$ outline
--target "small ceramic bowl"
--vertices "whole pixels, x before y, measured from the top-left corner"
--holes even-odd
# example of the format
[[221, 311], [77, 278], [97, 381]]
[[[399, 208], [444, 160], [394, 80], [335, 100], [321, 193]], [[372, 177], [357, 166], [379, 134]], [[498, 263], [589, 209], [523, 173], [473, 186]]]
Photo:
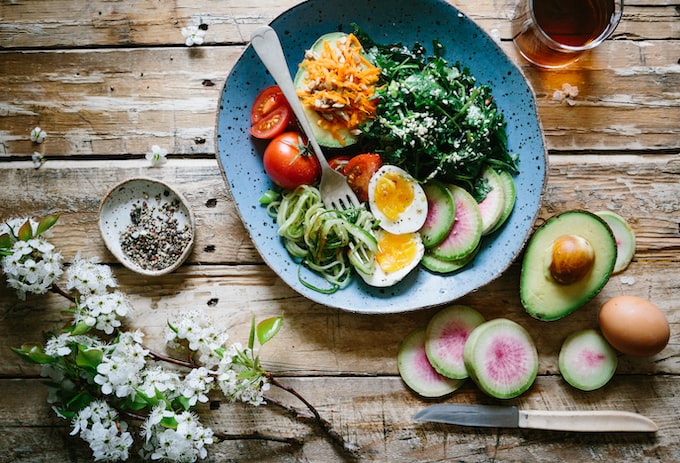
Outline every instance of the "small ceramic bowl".
[[182, 195], [167, 185], [157, 180], [146, 178], [132, 178], [113, 187], [103, 199], [100, 205], [100, 212], [99, 226], [101, 234], [109, 251], [127, 268], [138, 273], [150, 276], [162, 275], [174, 271], [186, 260], [192, 249], [194, 242], [195, 228], [193, 215]]

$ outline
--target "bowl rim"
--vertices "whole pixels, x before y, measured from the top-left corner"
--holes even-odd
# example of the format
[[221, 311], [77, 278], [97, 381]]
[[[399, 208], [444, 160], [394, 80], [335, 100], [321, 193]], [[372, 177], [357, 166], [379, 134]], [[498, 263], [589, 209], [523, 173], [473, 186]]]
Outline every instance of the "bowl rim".
[[[492, 276], [484, 275], [480, 276], [485, 280], [474, 289], [470, 289], [454, 298], [418, 304], [411, 303], [407, 305], [382, 304], [382, 300], [391, 299], [378, 296], [369, 298], [380, 302], [377, 307], [355, 306], [334, 299], [329, 301], [324, 295], [311, 292], [281, 275], [275, 264], [276, 258], [263, 251], [262, 243], [244, 215], [244, 211], [233, 193], [233, 179], [225, 162], [230, 157], [224, 149], [220, 127], [227, 87], [235, 69], [253, 53], [251, 45], [247, 45], [242, 51], [226, 78], [225, 83], [217, 103], [217, 110], [215, 119], [216, 127], [214, 139], [218, 164], [227, 189], [234, 198], [237, 213], [257, 251], [267, 266], [272, 269], [283, 282], [300, 295], [308, 300], [332, 308], [351, 313], [383, 315], [421, 310], [452, 303], [483, 288], [504, 275], [512, 265], [518, 262], [539, 220], [548, 184], [550, 167], [549, 150], [542, 120], [538, 111], [538, 99], [537, 94], [520, 63], [513, 60], [509, 54], [472, 18], [457, 7], [444, 0], [421, 0], [424, 5], [448, 9], [464, 21], [469, 23], [486, 37], [490, 47], [498, 51], [500, 62], [507, 65], [509, 69], [518, 74], [523, 82], [521, 89], [526, 91], [533, 109], [532, 122], [536, 128], [540, 146], [540, 153], [536, 152], [537, 163], [541, 164], [542, 176], [536, 183], [535, 198], [531, 201], [536, 203], [536, 207], [526, 219], [530, 223], [517, 246], [505, 262], [493, 272]], [[270, 21], [269, 25], [276, 28], [289, 21], [289, 17], [308, 7], [321, 4], [324, 0], [307, 0], [288, 9]]]

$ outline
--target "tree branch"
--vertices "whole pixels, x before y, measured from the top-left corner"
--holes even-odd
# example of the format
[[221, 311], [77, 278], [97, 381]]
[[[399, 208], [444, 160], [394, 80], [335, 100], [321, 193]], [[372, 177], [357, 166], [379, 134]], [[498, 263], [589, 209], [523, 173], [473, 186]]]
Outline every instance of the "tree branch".
[[359, 447], [351, 443], [346, 441], [342, 435], [332, 428], [332, 424], [321, 416], [316, 408], [298, 392], [293, 388], [283, 384], [267, 372], [265, 374], [271, 384], [291, 394], [300, 400], [308, 409], [312, 413], [313, 417], [303, 414], [299, 411], [274, 399], [267, 398], [267, 400], [293, 414], [296, 418], [313, 419], [326, 435], [330, 438], [331, 442], [337, 446], [345, 453], [353, 459], [359, 458]]

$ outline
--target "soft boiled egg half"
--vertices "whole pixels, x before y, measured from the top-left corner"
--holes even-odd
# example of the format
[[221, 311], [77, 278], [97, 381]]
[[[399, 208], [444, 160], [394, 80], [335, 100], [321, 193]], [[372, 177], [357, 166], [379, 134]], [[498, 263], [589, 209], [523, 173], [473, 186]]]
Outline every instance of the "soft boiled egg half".
[[380, 228], [373, 232], [378, 244], [373, 266], [373, 272], [369, 274], [358, 272], [365, 282], [371, 286], [382, 287], [392, 286], [400, 281], [418, 265], [424, 254], [424, 246], [419, 231], [426, 219], [428, 207], [424, 190], [414, 178], [401, 168], [391, 165], [383, 165], [370, 179], [368, 188], [369, 206], [372, 214], [378, 219]]
[[428, 207], [425, 192], [418, 182], [409, 174], [401, 168], [391, 165], [383, 165], [370, 179], [368, 189], [369, 206], [372, 213], [379, 221], [379, 227], [393, 234], [400, 234], [416, 232], [423, 226], [427, 216]]
[[400, 234], [394, 234], [384, 230], [375, 230], [375, 235], [377, 242], [377, 249], [373, 266], [373, 272], [369, 275], [357, 269], [359, 274], [367, 284], [376, 287], [384, 287], [391, 286], [399, 282], [412, 270], [418, 265], [424, 254], [424, 247], [419, 233], [415, 232]]

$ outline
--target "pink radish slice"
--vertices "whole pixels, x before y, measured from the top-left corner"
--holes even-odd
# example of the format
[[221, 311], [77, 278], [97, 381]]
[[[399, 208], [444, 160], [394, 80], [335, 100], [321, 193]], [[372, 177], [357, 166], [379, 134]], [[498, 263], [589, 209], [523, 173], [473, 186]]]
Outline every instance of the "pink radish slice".
[[512, 175], [506, 171], [502, 171], [498, 174], [500, 179], [503, 192], [505, 197], [504, 202], [504, 209], [498, 222], [489, 233], [490, 234], [500, 229], [507, 220], [512, 212], [516, 201], [516, 189]]
[[441, 397], [453, 392], [463, 385], [464, 380], [460, 380], [447, 378], [440, 374], [433, 368], [428, 359], [425, 350], [425, 328], [421, 327], [408, 334], [402, 342], [399, 348], [397, 359], [399, 372], [406, 385], [419, 395], [430, 398]]
[[421, 238], [425, 247], [428, 248], [439, 244], [448, 234], [453, 226], [455, 218], [455, 203], [452, 195], [445, 185], [437, 181], [431, 181], [422, 186], [426, 195], [428, 206], [428, 213], [424, 224], [420, 230]]
[[473, 329], [485, 321], [484, 317], [477, 311], [469, 307], [461, 305], [455, 305], [443, 309], [433, 316], [428, 325], [426, 331], [425, 349], [428, 359], [437, 372], [449, 378], [463, 379], [469, 376], [463, 361], [463, 350], [469, 335]]
[[614, 268], [612, 272], [614, 274], [620, 273], [627, 268], [634, 256], [636, 245], [636, 237], [634, 231], [624, 218], [612, 211], [604, 210], [595, 213], [604, 220], [613, 232], [617, 248], [617, 256]]
[[453, 196], [455, 204], [455, 221], [451, 230], [441, 243], [431, 248], [430, 252], [435, 257], [447, 261], [453, 261], [462, 259], [475, 250], [481, 239], [482, 233], [482, 221], [479, 207], [473, 197], [464, 189], [455, 185], [447, 185]]
[[605, 385], [613, 376], [616, 370], [618, 362], [617, 353], [609, 344], [599, 331], [592, 329], [587, 329], [573, 333], [566, 338], [559, 353], [559, 366], [560, 372], [567, 383], [580, 390], [589, 391], [597, 389]]
[[486, 235], [493, 231], [500, 220], [505, 208], [505, 195], [499, 174], [489, 167], [485, 167], [482, 174], [488, 185], [491, 188], [484, 199], [478, 203], [482, 221], [482, 235]]
[[482, 391], [493, 397], [503, 399], [516, 397], [529, 389], [535, 380], [538, 370], [538, 354], [534, 343], [528, 332], [516, 322], [502, 318], [485, 322], [475, 328], [469, 336], [464, 349], [464, 363], [469, 375]]

